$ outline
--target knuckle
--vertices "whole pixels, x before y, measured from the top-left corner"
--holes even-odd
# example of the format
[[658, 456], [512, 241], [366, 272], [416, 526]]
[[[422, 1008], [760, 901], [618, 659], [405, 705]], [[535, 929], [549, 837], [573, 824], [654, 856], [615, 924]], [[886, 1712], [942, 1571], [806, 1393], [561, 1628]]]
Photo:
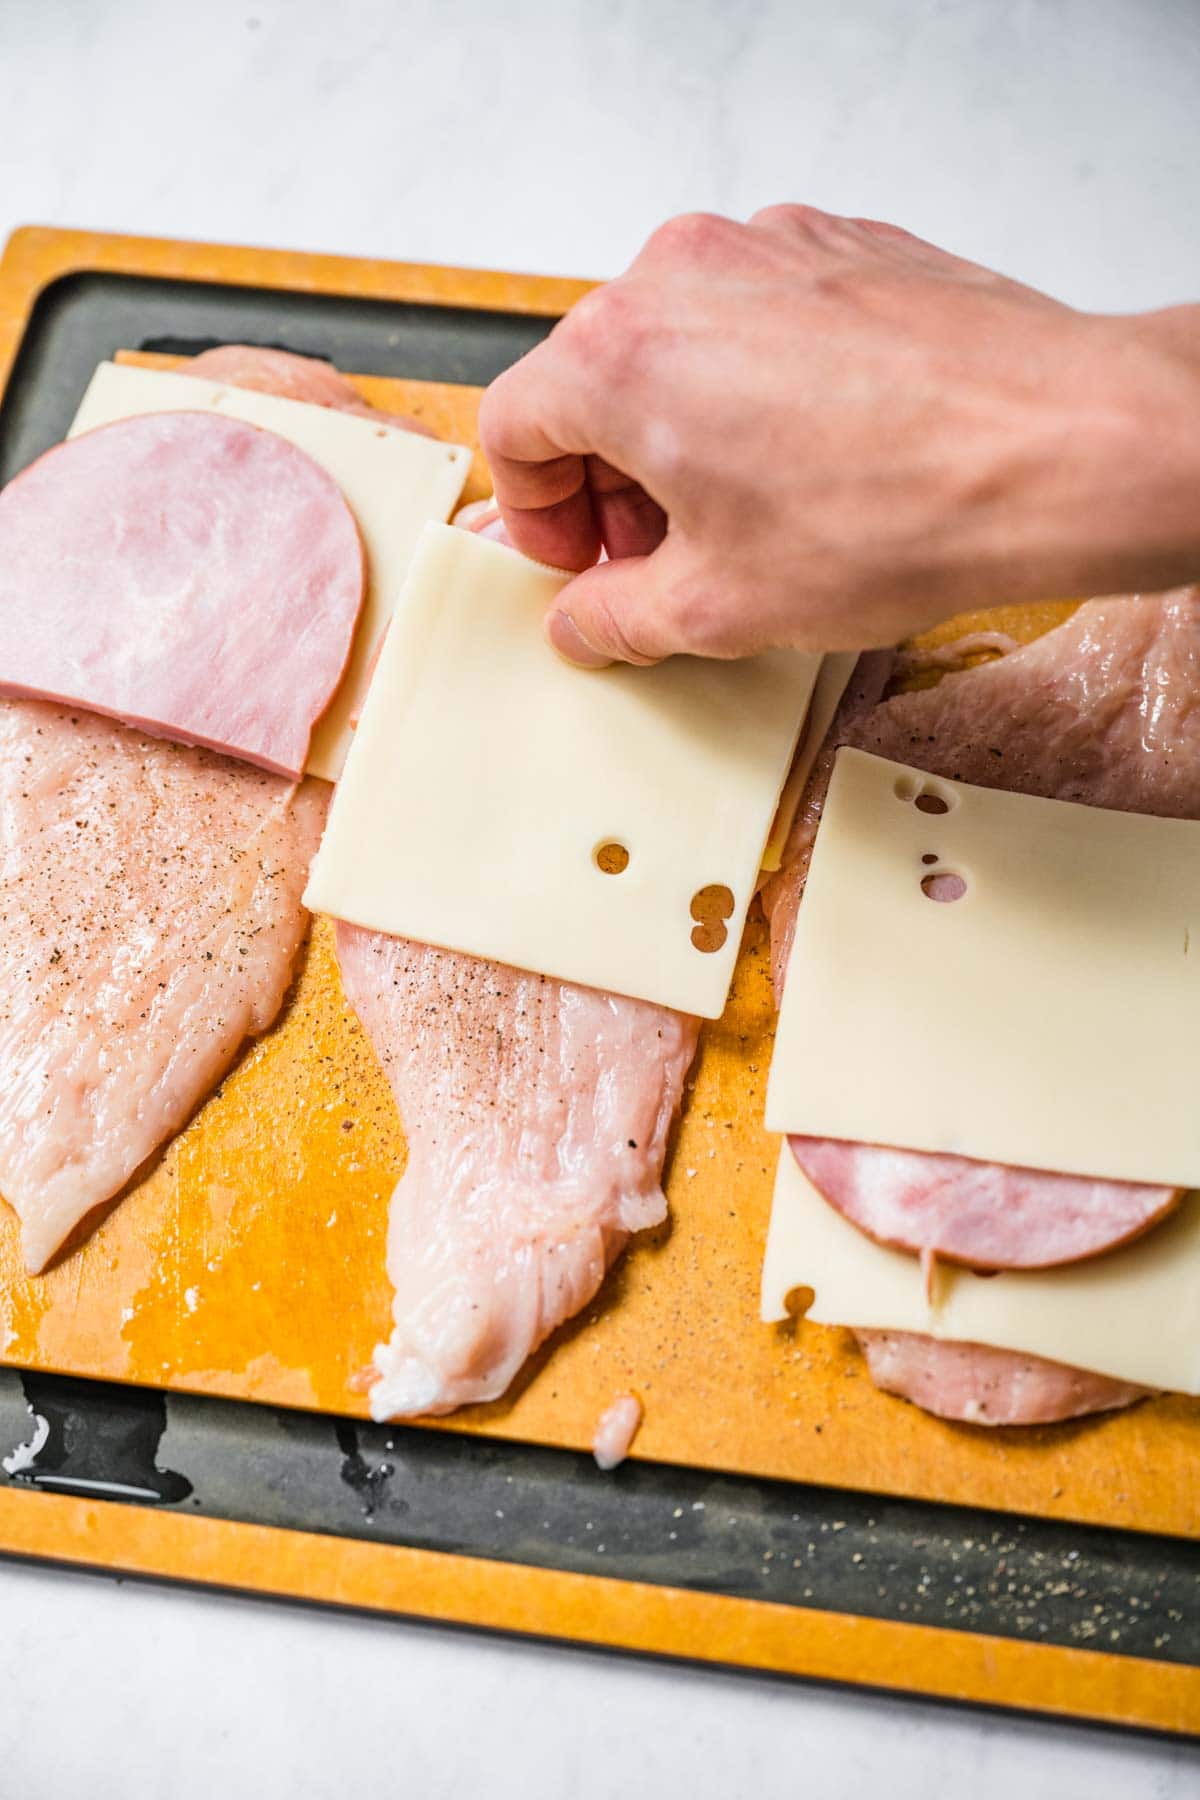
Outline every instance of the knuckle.
[[668, 220], [653, 233], [646, 248], [666, 253], [674, 259], [687, 260], [704, 259], [715, 251], [724, 251], [731, 237], [739, 232], [739, 227], [721, 215], [698, 211], [678, 215]]
[[854, 235], [853, 223], [841, 217], [805, 203], [779, 203], [762, 208], [753, 215], [750, 221], [751, 226], [778, 236], [785, 234], [795, 240], [824, 245], [843, 243]]
[[756, 210], [749, 219], [749, 225], [756, 228], [787, 227], [800, 227], [808, 224], [813, 209], [802, 204], [784, 203], [772, 203]]
[[572, 354], [589, 366], [602, 372], [607, 380], [613, 380], [640, 361], [654, 330], [653, 320], [643, 306], [633, 284], [618, 281], [595, 290], [576, 305], [563, 321], [564, 339]]
[[920, 241], [909, 231], [888, 221], [858, 215], [848, 222], [875, 237], [890, 239], [899, 243], [915, 244]]
[[481, 446], [489, 457], [504, 457], [509, 454], [511, 442], [511, 412], [510, 403], [512, 383], [509, 372], [505, 372], [495, 379], [482, 396], [479, 407], [478, 427]]

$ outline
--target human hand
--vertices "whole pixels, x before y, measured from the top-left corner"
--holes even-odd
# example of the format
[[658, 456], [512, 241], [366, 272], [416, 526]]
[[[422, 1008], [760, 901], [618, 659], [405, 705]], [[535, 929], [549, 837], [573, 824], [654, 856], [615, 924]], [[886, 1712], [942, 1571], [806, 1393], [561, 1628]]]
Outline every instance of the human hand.
[[678, 651], [729, 657], [784, 643], [815, 651], [886, 644], [965, 607], [1082, 592], [1165, 586], [1200, 573], [1200, 308], [1130, 320], [1086, 315], [888, 226], [785, 205], [758, 214], [746, 225], [702, 214], [674, 220], [656, 232], [625, 275], [587, 296], [534, 351], [492, 383], [481, 408], [481, 434], [508, 536], [527, 555], [577, 572], [548, 615], [550, 641], [569, 659], [593, 667], [617, 659], [646, 664]]

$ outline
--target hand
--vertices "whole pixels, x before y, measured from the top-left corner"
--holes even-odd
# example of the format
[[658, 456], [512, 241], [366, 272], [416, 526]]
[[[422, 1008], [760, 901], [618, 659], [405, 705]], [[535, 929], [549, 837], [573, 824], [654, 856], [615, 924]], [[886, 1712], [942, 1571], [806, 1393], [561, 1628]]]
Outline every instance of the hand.
[[1083, 314], [889, 226], [781, 205], [743, 224], [703, 214], [676, 219], [657, 231], [625, 275], [587, 296], [538, 347], [491, 385], [481, 408], [481, 433], [508, 535], [529, 556], [575, 571], [546, 622], [551, 641], [569, 660], [595, 667], [615, 659], [647, 664], [680, 650], [726, 658], [781, 644], [819, 650], [887, 644], [965, 607], [1133, 587], [1160, 587], [1200, 575], [1200, 307], [1128, 320]]

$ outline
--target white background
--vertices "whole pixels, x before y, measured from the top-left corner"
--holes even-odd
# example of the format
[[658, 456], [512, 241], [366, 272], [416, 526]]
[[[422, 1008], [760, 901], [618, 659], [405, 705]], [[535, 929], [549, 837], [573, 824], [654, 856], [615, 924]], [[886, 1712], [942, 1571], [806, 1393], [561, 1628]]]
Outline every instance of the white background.
[[[1081, 304], [1117, 311], [1200, 297], [1200, 4], [1195, 0], [604, 0], [431, 0], [247, 0], [0, 0], [0, 232], [34, 221], [573, 274], [613, 274], [664, 215], [697, 207], [739, 214], [783, 198], [888, 218]], [[40, 1800], [136, 1794], [300, 1799], [337, 1793], [583, 1800], [631, 1796], [885, 1795], [893, 1800], [961, 1793], [973, 1800], [1184, 1800], [1200, 1774], [1192, 1752], [1161, 1741], [171, 1590], [0, 1565], [0, 1793]]]

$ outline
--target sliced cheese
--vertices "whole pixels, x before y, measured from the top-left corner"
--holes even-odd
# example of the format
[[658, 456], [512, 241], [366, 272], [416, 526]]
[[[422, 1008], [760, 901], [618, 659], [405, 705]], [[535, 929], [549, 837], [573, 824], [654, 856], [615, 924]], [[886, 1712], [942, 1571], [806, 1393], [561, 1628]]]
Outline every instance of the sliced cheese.
[[785, 1140], [781, 1148], [762, 1281], [762, 1317], [769, 1322], [786, 1318], [788, 1294], [807, 1287], [815, 1294], [804, 1315], [818, 1323], [908, 1332], [1022, 1352], [1146, 1386], [1200, 1395], [1200, 1196], [1188, 1195], [1174, 1215], [1128, 1246], [1064, 1268], [984, 1276], [939, 1263], [930, 1298], [918, 1259], [874, 1243], [827, 1204], [801, 1171]]
[[96, 369], [71, 427], [70, 436], [134, 415], [179, 410], [221, 412], [282, 436], [310, 455], [339, 485], [358, 522], [366, 553], [368, 584], [349, 665], [334, 700], [314, 731], [307, 766], [308, 772], [334, 781], [339, 777], [365, 695], [373, 659], [403, 583], [420, 530], [431, 520], [445, 521], [457, 503], [470, 468], [471, 451], [398, 428], [309, 403], [255, 392], [180, 373], [105, 362]]
[[827, 654], [821, 661], [802, 738], [782, 793], [768, 840], [763, 852], [761, 867], [765, 873], [774, 873], [781, 867], [782, 857], [808, 779], [848, 684], [858, 658], [854, 651]]
[[[721, 1014], [765, 838], [806, 712], [819, 658], [777, 650], [737, 663], [677, 657], [650, 669], [622, 666], [586, 673], [559, 660], [543, 638], [543, 611], [567, 578], [476, 534], [434, 525], [425, 531], [381, 655], [305, 898], [311, 907], [365, 926], [711, 1017]], [[709, 952], [692, 942], [707, 909], [700, 890], [726, 887], [724, 942]], [[606, 873], [599, 852], [619, 845], [628, 862], [621, 873]]]
[[[877, 1143], [1073, 1174], [1190, 1187], [1200, 1180], [1200, 823], [1103, 810], [940, 780], [852, 749], [838, 755], [797, 923], [768, 1089], [767, 1124], [772, 1130]], [[960, 875], [967, 890], [950, 904], [927, 898], [921, 881], [942, 872]]]

